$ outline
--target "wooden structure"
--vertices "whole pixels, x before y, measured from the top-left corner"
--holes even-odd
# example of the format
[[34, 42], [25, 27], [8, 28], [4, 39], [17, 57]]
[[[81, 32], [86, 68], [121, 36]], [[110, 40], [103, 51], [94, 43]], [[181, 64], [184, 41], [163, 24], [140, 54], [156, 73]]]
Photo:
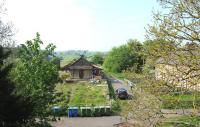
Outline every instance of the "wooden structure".
[[102, 71], [100, 70], [103, 70], [99, 67], [95, 65], [94, 65], [90, 62], [83, 57], [85, 56], [81, 56], [79, 59], [69, 64], [64, 66], [62, 69], [62, 70], [69, 71], [71, 74], [71, 78], [74, 79], [91, 79], [96, 77], [100, 78], [98, 77], [102, 77]]

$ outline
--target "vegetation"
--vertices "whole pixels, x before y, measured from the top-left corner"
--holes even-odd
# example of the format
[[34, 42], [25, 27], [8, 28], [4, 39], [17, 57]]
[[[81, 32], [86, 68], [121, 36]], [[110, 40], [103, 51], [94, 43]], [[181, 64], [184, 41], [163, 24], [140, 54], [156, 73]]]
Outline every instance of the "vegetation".
[[67, 72], [63, 71], [65, 72], [60, 72], [60, 77], [63, 81], [63, 82], [67, 81], [65, 80], [71, 77], [71, 76], [70, 72]]
[[71, 99], [69, 103], [69, 106], [99, 106], [106, 105], [110, 104], [108, 102], [108, 90], [107, 85], [102, 86], [88, 85], [84, 83], [79, 83], [81, 84], [75, 84], [75, 88], [74, 86], [73, 91]]
[[[23, 96], [14, 94], [16, 90], [15, 86], [16, 84], [10, 79], [9, 74], [11, 70], [13, 67], [11, 55], [11, 49], [13, 48], [14, 42], [12, 38], [14, 34], [13, 29], [12, 31], [12, 26], [8, 24], [6, 24], [0, 20], [0, 69], [0, 126], [3, 127], [14, 127], [25, 126], [32, 119], [30, 113], [31, 115], [32, 109], [32, 105], [29, 99]], [[2, 13], [3, 6], [0, 6], [0, 13]]]
[[[105, 53], [82, 51], [78, 51], [58, 52], [56, 55], [54, 51], [55, 47], [53, 44], [49, 44], [45, 49], [41, 49], [42, 42], [38, 32], [35, 39], [27, 41], [27, 42], [14, 50], [13, 54], [16, 58], [9, 58], [13, 42], [12, 37], [14, 33], [10, 24], [4, 24], [0, 19], [0, 98], [0, 126], [4, 127], [33, 126], [46, 126], [46, 119], [49, 115], [52, 106], [61, 106], [64, 116], [69, 106], [94, 106], [109, 105], [108, 96], [112, 99], [112, 108], [115, 113], [121, 111], [121, 114], [124, 118], [141, 122], [141, 126], [185, 126], [199, 126], [200, 117], [195, 114], [191, 114], [194, 116], [185, 116], [170, 118], [162, 122], [162, 114], [161, 109], [192, 109], [190, 108], [198, 109], [200, 106], [199, 80], [200, 74], [199, 63], [200, 55], [200, 16], [199, 12], [200, 8], [200, 4], [199, 0], [158, 0], [164, 12], [153, 13], [154, 22], [147, 29], [147, 39], [143, 44], [136, 40], [130, 40], [125, 44], [118, 47], [114, 47], [105, 58]], [[59, 74], [57, 65], [59, 60], [56, 56], [63, 58], [61, 65], [62, 66], [79, 57], [80, 55], [84, 55], [95, 64], [103, 65], [106, 73], [121, 79], [127, 78], [137, 84], [132, 90], [133, 96], [133, 100], [124, 101], [120, 101], [115, 97], [115, 93], [110, 81], [107, 82], [108, 86], [103, 83], [99, 85], [94, 85], [85, 83], [69, 84], [63, 83], [55, 85], [58, 81]], [[155, 80], [155, 69], [158, 58], [165, 65], [173, 66], [178, 73], [167, 71], [167, 76], [173, 78], [166, 78], [162, 81]], [[70, 77], [70, 73], [62, 73], [60, 76], [64, 82], [66, 78]], [[184, 86], [180, 86], [180, 82], [184, 82]]]
[[198, 116], [193, 117], [195, 116], [178, 116], [180, 117], [175, 117], [166, 119], [162, 124], [161, 124], [157, 126], [168, 127], [178, 127], [176, 126], [181, 127], [195, 127], [199, 126], [200, 122], [200, 117]]
[[79, 58], [81, 54], [82, 55], [83, 55], [88, 59], [96, 64], [102, 64], [103, 60], [102, 62], [101, 58], [99, 60], [99, 58], [97, 59], [98, 61], [95, 60], [94, 62], [94, 58], [96, 57], [96, 54], [98, 58], [100, 54], [100, 57], [105, 58], [103, 57], [108, 53], [104, 52], [95, 52], [80, 50], [70, 50], [68, 51], [56, 52], [56, 56], [62, 59], [61, 62], [61, 67], [63, 67], [63, 66], [68, 64], [72, 61]]
[[104, 57], [102, 53], [98, 52], [92, 56], [91, 61], [92, 63], [102, 65], [104, 61]]
[[13, 68], [11, 75], [11, 77], [16, 84], [16, 89], [17, 87], [16, 93], [19, 95], [29, 98], [32, 103], [33, 109], [32, 113], [31, 115], [40, 119], [41, 120], [45, 119], [48, 115], [46, 111], [49, 104], [52, 102], [53, 98], [53, 92], [55, 85], [55, 84], [58, 80], [58, 67], [54, 62], [54, 53], [53, 51], [56, 47], [51, 44], [49, 44], [43, 51], [41, 48], [41, 44], [43, 44], [40, 38], [40, 36], [37, 32], [36, 38], [32, 40], [28, 41], [20, 47], [20, 51], [17, 59], [18, 59], [16, 63], [15, 64], [15, 68]]
[[25, 124], [31, 119], [30, 115], [32, 112], [32, 106], [30, 101], [29, 98], [24, 97], [20, 95], [16, 95], [14, 94], [15, 88], [15, 84], [9, 78], [9, 73], [12, 68], [12, 64], [6, 63], [5, 64], [6, 57], [7, 59], [10, 52], [9, 49], [5, 48], [4, 48], [0, 46], [0, 76], [1, 74], [0, 81], [1, 85], [0, 86], [0, 126], [3, 127], [10, 127], [21, 126]]
[[148, 34], [149, 39], [158, 41], [160, 42], [154, 45], [154, 50], [151, 50], [151, 54], [155, 57], [162, 57], [164, 64], [168, 64], [172, 61], [177, 61], [173, 63], [175, 68], [179, 74], [171, 72], [172, 73], [168, 72], [168, 76], [173, 77], [174, 81], [170, 81], [172, 86], [177, 86], [176, 78], [181, 82], [187, 81], [187, 87], [195, 87], [199, 84], [197, 77], [199, 77], [199, 56], [200, 50], [199, 46], [200, 42], [199, 29], [199, 13], [200, 8], [198, 0], [189, 0], [191, 1], [183, 0], [160, 0], [160, 3], [165, 13], [154, 13], [154, 24], [149, 25]]
[[61, 107], [65, 113], [66, 112], [68, 107], [70, 106], [74, 106], [78, 107], [83, 106], [102, 106], [109, 105], [108, 96], [108, 89], [107, 85], [103, 83], [95, 85], [86, 83], [72, 83], [66, 84], [68, 83], [65, 83], [61, 84], [57, 84], [55, 88], [54, 97], [55, 95], [54, 104], [52, 105], [61, 106]]
[[194, 95], [191, 91], [191, 93], [176, 93], [178, 92], [174, 93], [166, 94], [160, 97], [163, 99], [163, 108], [168, 109], [191, 109], [195, 106], [194, 105], [198, 107], [200, 106], [200, 98], [199, 93], [197, 94], [195, 99], [194, 100]]
[[130, 69], [136, 72], [141, 72], [141, 68], [143, 64], [143, 60], [142, 55], [140, 52], [142, 51], [142, 45], [139, 41], [135, 40], [129, 40], [127, 43], [127, 44], [119, 46], [120, 47], [114, 47], [108, 54], [104, 61], [103, 65], [106, 70], [111, 72], [120, 73], [124, 70]]

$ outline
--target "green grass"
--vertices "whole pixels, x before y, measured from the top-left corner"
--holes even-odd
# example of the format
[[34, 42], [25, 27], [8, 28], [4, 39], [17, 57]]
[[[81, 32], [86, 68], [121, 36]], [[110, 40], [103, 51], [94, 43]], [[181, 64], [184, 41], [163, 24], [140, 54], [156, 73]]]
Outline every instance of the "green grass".
[[61, 108], [60, 116], [61, 115], [66, 115], [66, 111], [68, 107], [67, 103], [68, 105], [70, 98], [70, 96], [72, 88], [71, 86], [66, 87], [66, 85], [64, 84], [59, 83], [57, 84], [56, 85], [54, 95], [55, 99], [54, 97], [53, 104], [49, 105], [50, 111], [53, 105], [54, 106], [60, 106]]
[[191, 93], [186, 93], [188, 94], [184, 93], [186, 94], [169, 94], [161, 96], [161, 97], [163, 101], [163, 108], [172, 109], [188, 108], [194, 108], [194, 104], [197, 108], [198, 107], [200, 106], [200, 94], [198, 93], [195, 97], [194, 99], [194, 95]]
[[[176, 95], [170, 94], [166, 94], [168, 95], [164, 95], [163, 98], [164, 99], [170, 99], [184, 101], [190, 101], [194, 99], [194, 95], [192, 94], [180, 94]], [[198, 95], [196, 95], [196, 99], [200, 99], [200, 96]]]
[[108, 105], [108, 99], [107, 101], [108, 91], [108, 87], [106, 86], [98, 86], [90, 84], [81, 83], [79, 84], [74, 85], [73, 92], [72, 96], [69, 103], [69, 106], [93, 106], [104, 105]]
[[200, 124], [200, 117], [198, 116], [193, 116], [195, 117], [189, 116], [182, 116], [178, 117], [175, 117], [166, 119], [161, 125], [161, 127], [195, 127]]

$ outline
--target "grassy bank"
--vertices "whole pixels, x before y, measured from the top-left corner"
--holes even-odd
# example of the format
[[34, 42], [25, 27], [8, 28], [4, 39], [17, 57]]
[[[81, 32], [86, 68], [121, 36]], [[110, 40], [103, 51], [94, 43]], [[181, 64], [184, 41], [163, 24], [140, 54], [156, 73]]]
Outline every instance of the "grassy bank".
[[191, 116], [182, 116], [178, 117], [175, 117], [166, 119], [160, 126], [157, 127], [196, 127], [200, 125], [200, 117], [198, 116], [193, 117]]

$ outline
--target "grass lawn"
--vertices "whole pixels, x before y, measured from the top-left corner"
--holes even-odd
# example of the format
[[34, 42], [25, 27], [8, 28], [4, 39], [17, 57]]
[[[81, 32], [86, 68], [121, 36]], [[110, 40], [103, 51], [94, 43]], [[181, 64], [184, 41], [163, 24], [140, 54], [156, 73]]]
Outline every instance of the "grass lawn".
[[175, 117], [166, 119], [161, 125], [161, 127], [198, 127], [196, 126], [200, 125], [200, 117], [198, 116], [193, 117], [189, 116], [182, 116], [178, 117]]
[[94, 85], [85, 83], [77, 83], [79, 84], [74, 84], [72, 92], [72, 96], [69, 103], [69, 106], [96, 106], [107, 105], [109, 104], [108, 97], [109, 93], [108, 92], [108, 88], [107, 84]]
[[184, 94], [169, 94], [161, 96], [161, 97], [163, 100], [163, 108], [175, 109], [182, 108], [193, 108], [193, 103], [194, 101], [194, 105], [198, 107], [200, 106], [200, 96], [199, 92], [195, 97], [195, 98], [194, 100], [194, 95], [191, 93], [186, 94], [186, 93]]

